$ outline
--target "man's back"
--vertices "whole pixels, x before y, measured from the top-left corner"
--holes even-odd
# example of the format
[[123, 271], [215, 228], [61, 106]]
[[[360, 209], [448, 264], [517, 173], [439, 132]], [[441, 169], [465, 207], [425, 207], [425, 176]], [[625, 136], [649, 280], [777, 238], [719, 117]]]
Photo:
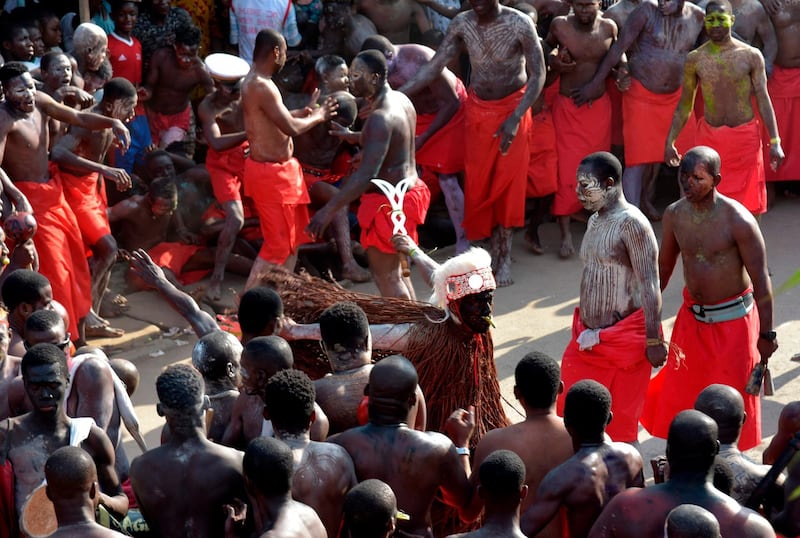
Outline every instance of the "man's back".
[[246, 77], [242, 86], [242, 100], [245, 128], [251, 151], [251, 157], [260, 162], [284, 162], [293, 156], [293, 145], [292, 140], [288, 134], [281, 131], [270, 118], [268, 109], [283, 106], [279, 92], [272, 80], [252, 71]]
[[312, 508], [302, 503], [290, 500], [284, 507], [274, 522], [270, 529], [260, 534], [260, 538], [325, 538], [327, 535], [318, 515]]
[[359, 425], [357, 415], [359, 406], [364, 397], [364, 389], [367, 384], [372, 365], [367, 366], [328, 375], [315, 381], [316, 397], [317, 404], [324, 410], [330, 421], [330, 435], [341, 432]]
[[368, 145], [371, 138], [377, 136], [389, 138], [389, 143], [385, 155], [376, 176], [395, 184], [404, 178], [416, 177], [415, 161], [412, 157], [414, 152], [416, 112], [410, 100], [403, 94], [397, 91], [389, 90], [386, 95], [364, 124], [361, 139], [362, 145]]
[[131, 483], [144, 516], [158, 535], [169, 537], [213, 537], [223, 535], [225, 520], [224, 504], [232, 502], [234, 498], [246, 499], [242, 474], [242, 453], [201, 439], [178, 444], [164, 445], [148, 452], [133, 461], [130, 470]]

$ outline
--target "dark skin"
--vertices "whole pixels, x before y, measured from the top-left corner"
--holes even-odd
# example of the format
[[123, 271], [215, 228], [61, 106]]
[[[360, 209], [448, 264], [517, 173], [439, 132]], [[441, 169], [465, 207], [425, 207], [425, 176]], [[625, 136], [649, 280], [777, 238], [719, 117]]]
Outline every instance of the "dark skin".
[[769, 445], [763, 454], [763, 464], [773, 465], [780, 455], [787, 447], [792, 438], [800, 429], [800, 402], [796, 401], [787, 404], [781, 411], [778, 422], [778, 430], [772, 439]]
[[428, 31], [431, 27], [426, 14], [422, 6], [412, 0], [397, 0], [390, 2], [381, 2], [374, 0], [358, 0], [355, 4], [356, 9], [372, 21], [380, 34], [385, 36], [394, 43], [408, 43], [410, 39], [410, 29], [413, 22], [421, 33]]
[[154, 52], [149, 64], [149, 68], [145, 79], [144, 90], [148, 108], [156, 112], [167, 115], [181, 113], [189, 104], [189, 95], [198, 85], [207, 93], [214, 91], [214, 84], [203, 62], [198, 56], [198, 45], [193, 46], [176, 43], [173, 47], [159, 49]]
[[777, 38], [777, 55], [775, 59], [775, 64], [785, 68], [791, 68], [800, 67], [800, 5], [791, 0], [762, 0], [762, 4], [766, 10], [774, 27]]
[[102, 526], [95, 522], [95, 510], [99, 500], [99, 490], [97, 472], [90, 468], [82, 481], [78, 484], [72, 484], [68, 487], [54, 486], [51, 481], [47, 488], [47, 496], [53, 502], [53, 506], [59, 526], [55, 532], [49, 535], [50, 538], [118, 538], [120, 534]]

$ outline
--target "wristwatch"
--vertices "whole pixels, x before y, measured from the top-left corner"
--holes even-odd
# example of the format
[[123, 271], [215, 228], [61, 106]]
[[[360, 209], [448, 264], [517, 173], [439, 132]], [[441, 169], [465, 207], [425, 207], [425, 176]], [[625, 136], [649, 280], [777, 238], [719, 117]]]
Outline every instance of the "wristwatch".
[[776, 341], [777, 337], [777, 333], [773, 330], [772, 331], [760, 332], [759, 335], [760, 338], [768, 341], [772, 342]]

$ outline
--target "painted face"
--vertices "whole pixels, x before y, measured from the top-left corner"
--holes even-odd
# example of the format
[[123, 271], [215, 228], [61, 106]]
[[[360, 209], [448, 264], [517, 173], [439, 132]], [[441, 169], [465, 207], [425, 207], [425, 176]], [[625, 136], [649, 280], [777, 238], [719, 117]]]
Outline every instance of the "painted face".
[[594, 0], [574, 0], [572, 4], [575, 15], [581, 24], [590, 24], [594, 22], [599, 12], [599, 2]]
[[694, 165], [690, 170], [688, 165], [681, 165], [679, 175], [679, 179], [686, 199], [691, 202], [696, 202], [702, 200], [713, 190], [715, 181], [713, 176], [709, 173], [705, 164], [701, 162]]
[[712, 10], [707, 13], [704, 21], [706, 32], [712, 41], [718, 41], [726, 39], [731, 33], [734, 22], [733, 16], [729, 13], [719, 10]]
[[176, 177], [176, 173], [174, 165], [171, 159], [167, 156], [160, 156], [154, 159], [151, 159], [147, 166], [148, 172], [153, 180], [164, 178], [173, 179]]
[[137, 97], [129, 98], [118, 99], [112, 103], [111, 112], [111, 117], [119, 120], [123, 122], [128, 122], [132, 120], [135, 114], [135, 109], [137, 102]]
[[326, 78], [327, 78], [327, 84], [328, 88], [331, 92], [340, 91], [348, 91], [349, 87], [349, 72], [346, 65], [340, 65], [331, 71]]
[[176, 59], [180, 68], [186, 69], [190, 68], [198, 57], [199, 45], [194, 45], [176, 44], [173, 46], [175, 53]]
[[34, 46], [29, 33], [27, 29], [23, 28], [18, 28], [10, 40], [4, 41], [4, 47], [10, 56], [6, 61], [30, 61], [34, 55]]
[[492, 290], [487, 290], [479, 293], [467, 295], [462, 298], [455, 301], [458, 315], [464, 325], [475, 333], [486, 333], [491, 327], [491, 321], [494, 291]]
[[4, 94], [7, 102], [14, 108], [26, 113], [30, 113], [34, 111], [35, 105], [36, 89], [32, 77], [28, 72], [23, 74], [10, 80], [4, 87]]
[[59, 55], [55, 60], [51, 62], [47, 70], [43, 75], [45, 84], [50, 88], [58, 88], [70, 84], [72, 77], [72, 67], [69, 58], [65, 55]]
[[45, 54], [46, 50], [41, 31], [39, 30], [38, 26], [28, 28], [29, 36], [34, 48], [34, 56], [39, 57], [43, 56]]
[[29, 367], [24, 377], [24, 385], [28, 396], [35, 409], [44, 413], [55, 413], [63, 401], [67, 384], [67, 377], [57, 365], [48, 364]]
[[578, 199], [584, 207], [594, 213], [606, 205], [606, 190], [602, 187], [598, 178], [587, 170], [579, 169], [577, 175], [577, 183], [576, 190]]
[[41, 27], [42, 31], [42, 38], [46, 48], [52, 48], [60, 45], [62, 38], [62, 33], [60, 24], [60, 20], [56, 17], [51, 17], [42, 23]]
[[107, 51], [107, 40], [99, 37], [92, 42], [90, 46], [85, 49], [83, 54], [87, 71], [96, 71], [99, 69], [106, 57]]
[[672, 16], [678, 14], [683, 8], [684, 4], [684, 0], [658, 0], [658, 6], [660, 11], [663, 16]]
[[375, 91], [375, 85], [371, 83], [373, 77], [373, 73], [369, 71], [365, 63], [358, 59], [354, 59], [351, 65], [349, 73], [349, 83], [351, 93], [356, 97], [370, 97]]

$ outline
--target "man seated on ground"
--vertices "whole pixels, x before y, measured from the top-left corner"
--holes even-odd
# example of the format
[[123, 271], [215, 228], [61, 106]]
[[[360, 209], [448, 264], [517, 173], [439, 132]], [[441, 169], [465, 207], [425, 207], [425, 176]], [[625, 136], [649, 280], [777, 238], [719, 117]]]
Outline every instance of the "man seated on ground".
[[665, 538], [721, 538], [719, 523], [714, 516], [707, 510], [701, 507], [691, 504], [682, 504], [670, 511], [665, 522], [664, 534]]
[[199, 28], [190, 25], [178, 28], [175, 33], [175, 41], [172, 46], [156, 50], [150, 60], [144, 84], [147, 116], [153, 143], [162, 149], [175, 145], [178, 151], [189, 157], [193, 156], [195, 144], [190, 96], [196, 88], [201, 87], [205, 93], [211, 93], [214, 89], [214, 84], [203, 62], [198, 55], [201, 33]]
[[265, 411], [272, 423], [276, 439], [282, 441], [292, 449], [295, 473], [292, 482], [292, 495], [294, 499], [308, 505], [316, 511], [330, 536], [336, 536], [339, 529], [345, 495], [357, 482], [352, 460], [346, 450], [336, 444], [310, 441], [309, 429], [314, 419], [314, 384], [303, 372], [289, 369], [280, 371], [270, 378], [265, 387]]
[[369, 424], [337, 434], [331, 441], [343, 446], [353, 459], [357, 478], [361, 481], [372, 478], [384, 480], [397, 495], [398, 507], [410, 516], [410, 520], [398, 522], [399, 531], [432, 538], [430, 508], [435, 495], [441, 490], [444, 502], [456, 508], [466, 506], [470, 499], [471, 489], [468, 477], [470, 471], [468, 442], [474, 428], [474, 409], [454, 411], [448, 423], [456, 444], [445, 436], [437, 432], [420, 432], [410, 429], [406, 424], [409, 411], [416, 401], [417, 374], [412, 364], [402, 356], [390, 356], [378, 362], [371, 371], [368, 384], [369, 408]]
[[376, 479], [368, 479], [358, 484], [347, 493], [344, 500], [341, 538], [388, 538], [394, 535], [396, 527], [396, 520], [399, 515], [397, 509], [397, 501], [393, 491], [386, 483]]
[[695, 504], [709, 511], [717, 518], [723, 536], [774, 538], [775, 534], [767, 521], [755, 512], [742, 507], [731, 498], [715, 489], [708, 480], [719, 446], [717, 441], [718, 429], [713, 419], [696, 410], [687, 410], [679, 413], [671, 423], [667, 440], [667, 458], [669, 465], [669, 477], [667, 482], [643, 489], [634, 489], [620, 493], [605, 508], [588, 535], [593, 538], [610, 537], [624, 538], [628, 537], [661, 536], [667, 516], [672, 509], [679, 505], [687, 503]]
[[165, 418], [170, 430], [170, 436], [166, 443], [133, 460], [130, 471], [131, 484], [142, 513], [153, 533], [160, 536], [183, 536], [187, 533], [196, 538], [223, 536], [226, 518], [225, 505], [245, 498], [241, 452], [213, 443], [206, 438], [203, 422], [203, 381], [199, 372], [188, 364], [175, 364], [166, 368], [156, 379], [156, 391], [158, 396], [157, 413]]
[[[560, 380], [560, 367], [554, 359], [539, 351], [534, 351], [525, 355], [516, 366], [514, 374], [515, 381], [514, 394], [525, 412], [525, 420], [504, 428], [498, 428], [487, 432], [476, 448], [473, 463], [473, 467], [479, 467], [485, 458], [497, 450], [506, 449], [515, 453], [525, 462], [525, 482], [529, 493], [521, 501], [522, 513], [536, 500], [540, 483], [546, 474], [572, 456], [574, 452], [572, 440], [564, 425], [564, 420], [555, 413], [556, 396], [563, 390], [563, 384]], [[479, 483], [479, 473], [473, 473], [471, 477], [473, 488], [473, 498], [468, 513], [471, 519], [477, 518], [483, 505], [481, 496], [476, 494]], [[562, 537], [562, 518], [555, 518], [537, 534], [543, 538]]]
[[566, 507], [570, 537], [581, 538], [587, 536], [592, 525], [608, 502], [617, 494], [631, 487], [644, 487], [643, 466], [641, 455], [634, 447], [626, 443], [606, 441], [605, 427], [613, 418], [611, 412], [611, 395], [604, 386], [593, 380], [582, 380], [572, 386], [565, 399], [564, 423], [573, 441], [575, 453], [571, 458], [548, 473], [540, 484], [537, 499], [524, 514], [522, 524], [527, 536], [534, 536], [553, 518], [557, 516], [561, 506]]
[[507, 450], [499, 450], [492, 453], [481, 463], [477, 473], [480, 477], [477, 492], [482, 498], [485, 506], [485, 513], [481, 528], [472, 532], [453, 535], [449, 538], [522, 538], [526, 536], [520, 529], [519, 517], [521, 504], [528, 493], [525, 474], [525, 464], [514, 452]]
[[257, 528], [256, 535], [262, 537], [289, 538], [301, 536], [309, 538], [327, 538], [327, 533], [319, 517], [311, 507], [292, 499], [293, 456], [291, 450], [286, 444], [271, 438], [259, 437], [249, 443], [244, 455], [243, 466], [249, 505], [252, 507]]
[[[366, 423], [365, 391], [373, 365], [370, 328], [366, 315], [363, 310], [354, 303], [342, 302], [331, 306], [322, 313], [319, 321], [321, 346], [330, 363], [332, 373], [315, 381], [317, 402], [329, 418], [331, 435]], [[407, 423], [413, 429], [425, 431], [426, 413], [425, 399], [421, 389], [417, 387], [417, 402], [411, 408]]]
[[95, 511], [99, 502], [100, 493], [97, 473], [94, 462], [89, 454], [79, 447], [67, 446], [58, 449], [46, 460], [44, 472], [47, 484], [46, 493], [52, 503], [58, 524], [58, 530], [48, 536], [51, 538], [111, 538], [125, 536], [95, 523]]
[[220, 330], [216, 330], [200, 338], [192, 350], [192, 365], [203, 375], [204, 385], [204, 392], [210, 403], [210, 408], [213, 412], [211, 421], [207, 428], [207, 438], [212, 441], [219, 442], [222, 438], [226, 428], [231, 421], [233, 409], [239, 395], [240, 369], [240, 359], [243, 349], [241, 343], [231, 334]]
[[[107, 205], [105, 179], [113, 181], [119, 191], [127, 191], [131, 186], [131, 178], [125, 170], [105, 165], [106, 156], [114, 141], [114, 134], [110, 128], [94, 131], [78, 126], [72, 126], [51, 151], [51, 160], [58, 165], [66, 200], [75, 214], [84, 244], [93, 253], [90, 260], [92, 304], [87, 320], [86, 333], [88, 337], [116, 337], [124, 335], [124, 331], [110, 327], [108, 322], [99, 316], [100, 307], [110, 279], [112, 267], [117, 258], [117, 243], [112, 235], [106, 211]], [[105, 84], [102, 101], [89, 111], [128, 123], [132, 118], [137, 101], [136, 89], [129, 81], [117, 77]]]
[[[114, 449], [106, 434], [96, 426], [91, 418], [69, 418], [66, 412], [65, 394], [69, 381], [66, 358], [62, 349], [52, 344], [43, 343], [31, 347], [23, 357], [21, 365], [22, 378], [27, 395], [33, 406], [32, 412], [4, 421], [0, 430], [0, 446], [4, 447], [2, 460], [13, 467], [13, 498], [4, 499], [2, 504], [15, 507], [14, 523], [18, 522], [24, 502], [43, 483], [45, 462], [56, 449], [69, 445], [79, 446], [88, 452], [94, 461], [98, 475], [100, 487], [100, 503], [119, 517], [128, 511], [128, 500], [122, 491], [114, 465]], [[7, 536], [17, 536], [17, 530], [12, 528]], [[12, 486], [4, 484], [3, 491]]]

